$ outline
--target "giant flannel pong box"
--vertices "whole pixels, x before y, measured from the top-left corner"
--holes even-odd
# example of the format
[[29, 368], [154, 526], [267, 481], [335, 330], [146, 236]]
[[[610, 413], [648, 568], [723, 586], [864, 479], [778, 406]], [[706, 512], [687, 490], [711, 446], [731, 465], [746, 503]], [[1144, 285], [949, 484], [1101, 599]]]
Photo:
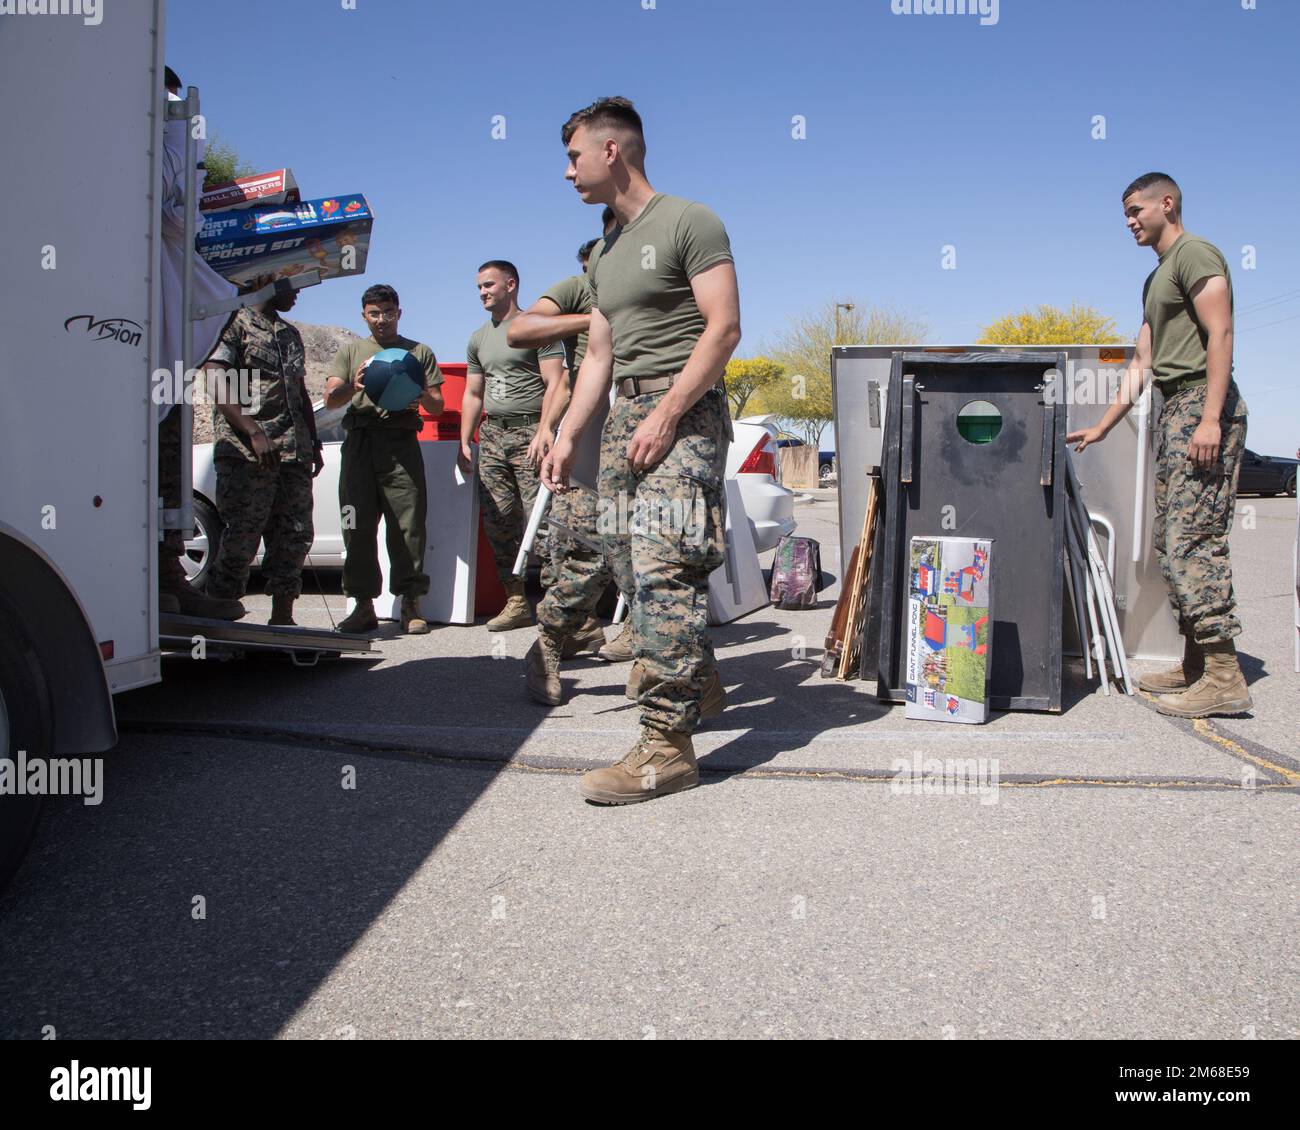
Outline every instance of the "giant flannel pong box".
[[992, 621], [991, 540], [954, 537], [912, 537], [910, 544], [908, 580], [909, 587], [905, 717], [965, 723], [987, 722], [987, 689], [991, 658]]
[[207, 213], [196, 240], [196, 250], [213, 269], [236, 285], [248, 285], [263, 276], [286, 278], [308, 271], [319, 270], [321, 280], [364, 272], [374, 215], [364, 195], [355, 194], [304, 201], [259, 205]]

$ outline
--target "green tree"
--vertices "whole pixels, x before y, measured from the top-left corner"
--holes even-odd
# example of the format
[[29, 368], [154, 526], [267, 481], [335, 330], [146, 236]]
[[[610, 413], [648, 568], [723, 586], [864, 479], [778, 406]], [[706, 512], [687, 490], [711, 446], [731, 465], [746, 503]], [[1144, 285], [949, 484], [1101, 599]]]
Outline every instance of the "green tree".
[[834, 345], [921, 344], [928, 337], [928, 326], [918, 318], [884, 307], [828, 301], [821, 306], [794, 317], [768, 353], [787, 373], [761, 389], [755, 399], [764, 411], [776, 415], [781, 428], [816, 446], [826, 425], [834, 418], [829, 362]]
[[982, 330], [978, 343], [1008, 345], [1069, 344], [1118, 344], [1123, 341], [1113, 319], [1092, 308], [1073, 303], [1067, 311], [1044, 303], [1035, 310], [1028, 309], [996, 319]]
[[784, 367], [768, 358], [762, 356], [748, 359], [732, 359], [727, 365], [724, 373], [727, 394], [733, 419], [741, 417], [746, 405], [754, 395], [784, 374]]
[[204, 163], [206, 174], [203, 187], [205, 191], [216, 185], [227, 183], [239, 178], [252, 175], [255, 171], [252, 166], [243, 161], [233, 147], [219, 138], [215, 130], [211, 135], [206, 148]]

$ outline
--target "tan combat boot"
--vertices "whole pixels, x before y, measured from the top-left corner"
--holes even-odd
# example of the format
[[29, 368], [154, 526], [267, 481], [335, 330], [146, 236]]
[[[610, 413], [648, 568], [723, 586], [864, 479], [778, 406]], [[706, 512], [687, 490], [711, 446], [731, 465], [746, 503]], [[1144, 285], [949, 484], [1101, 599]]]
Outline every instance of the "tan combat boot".
[[430, 627], [428, 623], [422, 616], [419, 609], [420, 597], [413, 595], [402, 596], [400, 617], [401, 631], [407, 634], [417, 635], [429, 633]]
[[1146, 674], [1139, 679], [1139, 689], [1156, 694], [1179, 692], [1187, 689], [1202, 677], [1204, 670], [1204, 653], [1202, 647], [1190, 637], [1185, 637], [1182, 663], [1170, 669]]
[[[725, 709], [727, 701], [725, 688], [721, 681], [719, 673], [716, 668], [706, 686], [700, 704], [700, 716], [701, 722], [721, 715]], [[635, 702], [639, 697], [645, 673], [643, 665], [637, 660], [631, 668], [625, 690], [626, 697]]]
[[1205, 669], [1201, 678], [1184, 692], [1159, 695], [1155, 701], [1156, 709], [1163, 714], [1188, 718], [1197, 718], [1238, 714], [1250, 709], [1253, 702], [1237, 658], [1234, 643], [1230, 640], [1203, 645]]
[[593, 803], [616, 805], [636, 803], [695, 787], [699, 784], [699, 773], [690, 736], [682, 733], [664, 732], [643, 728], [640, 738], [630, 751], [612, 766], [586, 772], [579, 781], [579, 793]]
[[558, 706], [564, 702], [560, 672], [560, 666], [562, 654], [562, 637], [543, 627], [526, 655], [526, 685], [529, 696], [538, 702], [550, 706]]
[[560, 652], [563, 658], [571, 658], [585, 651], [598, 652], [605, 644], [604, 632], [599, 623], [594, 617], [589, 617], [577, 632], [565, 638]]
[[534, 625], [536, 622], [533, 610], [525, 594], [525, 587], [522, 579], [514, 579], [506, 585], [508, 600], [502, 611], [486, 623], [487, 630], [495, 632], [512, 630], [523, 627]]
[[373, 600], [369, 598], [356, 598], [352, 612], [337, 624], [336, 630], [343, 633], [356, 634], [362, 634], [378, 629], [378, 620], [374, 609]]
[[633, 659], [632, 642], [632, 627], [630, 614], [624, 621], [621, 632], [616, 639], [604, 644], [597, 653], [600, 658], [611, 663], [627, 662]]
[[[193, 587], [186, 578], [166, 581], [160, 588], [160, 611], [174, 610], [184, 615], [205, 618], [232, 621], [238, 620], [246, 614], [246, 609], [239, 599], [213, 597]], [[170, 607], [161, 608], [164, 603]]]
[[267, 625], [274, 626], [297, 626], [293, 617], [293, 606], [296, 598], [284, 595], [272, 595], [272, 611]]

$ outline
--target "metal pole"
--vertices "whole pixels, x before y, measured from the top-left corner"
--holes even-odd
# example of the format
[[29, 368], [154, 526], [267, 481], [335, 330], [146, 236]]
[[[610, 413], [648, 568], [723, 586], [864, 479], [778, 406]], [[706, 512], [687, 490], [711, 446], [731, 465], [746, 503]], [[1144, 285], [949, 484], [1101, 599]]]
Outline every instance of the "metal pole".
[[176, 528], [180, 529], [183, 537], [191, 535], [193, 530], [192, 446], [193, 440], [191, 369], [193, 362], [193, 282], [196, 228], [195, 176], [197, 163], [193, 124], [199, 112], [199, 93], [196, 87], [189, 86], [185, 102], [185, 152], [183, 179], [184, 233], [182, 284], [182, 328], [181, 467], [181, 497], [176, 519]]
[[1144, 514], [1147, 460], [1148, 456], [1149, 417], [1151, 406], [1151, 390], [1149, 386], [1140, 396], [1136, 405], [1135, 421], [1137, 430], [1137, 444], [1134, 491], [1133, 516], [1133, 536], [1131, 558], [1133, 563], [1141, 563], [1145, 545]]
[[515, 576], [523, 575], [528, 556], [532, 549], [537, 533], [551, 503], [552, 492], [539, 482], [537, 495], [526, 527], [518, 554], [512, 571]]
[[1105, 695], [1109, 696], [1111, 692], [1105, 666], [1105, 650], [1094, 604], [1094, 595], [1091, 575], [1079, 543], [1078, 532], [1069, 512], [1067, 512], [1066, 530], [1067, 538], [1076, 556], [1085, 562], [1083, 569], [1085, 596], [1084, 602], [1088, 620], [1092, 646], [1094, 650], [1099, 678]]
[[1067, 583], [1071, 599], [1071, 607], [1075, 622], [1081, 650], [1085, 663], [1085, 676], [1089, 681], [1093, 678], [1091, 652], [1087, 638], [1085, 616], [1083, 609], [1081, 588], [1075, 581], [1076, 564], [1071, 551], [1072, 545], [1067, 538], [1067, 546], [1065, 564]]

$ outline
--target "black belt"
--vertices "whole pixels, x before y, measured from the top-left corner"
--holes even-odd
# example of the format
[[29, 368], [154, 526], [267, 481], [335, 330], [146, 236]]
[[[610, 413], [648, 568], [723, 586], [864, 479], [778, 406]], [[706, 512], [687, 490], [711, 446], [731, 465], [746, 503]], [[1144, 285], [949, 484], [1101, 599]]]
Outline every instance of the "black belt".
[[527, 413], [511, 415], [487, 416], [487, 422], [503, 429], [510, 429], [530, 426], [540, 424], [541, 414], [537, 413]]

